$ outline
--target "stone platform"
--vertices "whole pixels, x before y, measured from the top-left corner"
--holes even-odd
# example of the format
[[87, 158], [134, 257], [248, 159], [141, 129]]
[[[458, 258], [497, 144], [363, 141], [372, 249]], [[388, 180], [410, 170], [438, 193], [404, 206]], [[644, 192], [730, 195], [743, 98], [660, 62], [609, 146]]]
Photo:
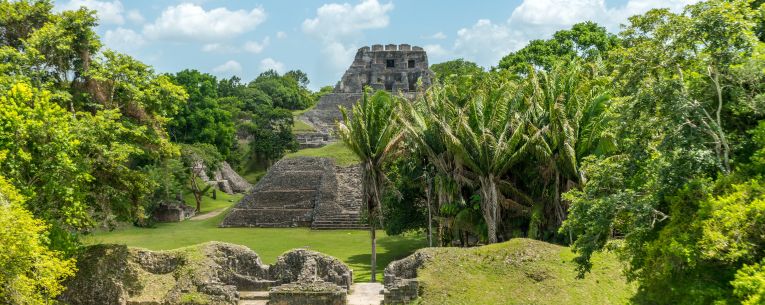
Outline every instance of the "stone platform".
[[361, 189], [358, 183], [361, 174], [359, 166], [343, 167], [337, 166], [331, 158], [300, 157], [283, 159], [277, 162], [260, 181], [247, 196], [234, 206], [221, 223], [219, 227], [310, 227], [316, 229], [365, 229], [366, 227], [361, 221]]

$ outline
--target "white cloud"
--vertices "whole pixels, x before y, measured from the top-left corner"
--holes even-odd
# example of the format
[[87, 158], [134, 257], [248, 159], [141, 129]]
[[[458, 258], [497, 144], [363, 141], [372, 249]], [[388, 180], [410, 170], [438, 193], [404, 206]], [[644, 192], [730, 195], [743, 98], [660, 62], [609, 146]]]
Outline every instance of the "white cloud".
[[236, 73], [242, 72], [242, 68], [241, 64], [236, 61], [232, 60], [229, 60], [223, 64], [213, 68], [213, 72], [215, 72], [219, 74], [228, 75], [232, 75]]
[[235, 47], [230, 45], [219, 43], [209, 43], [211, 44], [207, 44], [203, 45], [202, 50], [203, 52], [218, 53], [237, 53], [239, 50]]
[[106, 24], [124, 24], [124, 17], [122, 16], [123, 8], [122, 2], [118, 0], [114, 1], [81, 0], [71, 0], [66, 3], [57, 6], [57, 10], [76, 10], [83, 6], [96, 11], [100, 22]]
[[275, 60], [274, 59], [269, 57], [269, 58], [262, 59], [260, 63], [260, 67], [261, 71], [264, 71], [273, 70], [279, 73], [284, 73], [285, 71], [285, 67], [283, 63]]
[[106, 46], [112, 49], [125, 52], [126, 51], [130, 51], [137, 50], [145, 44], [145, 39], [138, 33], [132, 30], [119, 27], [114, 30], [107, 30], [104, 36], [104, 42]]
[[281, 31], [280, 31], [276, 33], [276, 37], [279, 39], [283, 39], [287, 37], [287, 34], [285, 32]]
[[440, 44], [431, 44], [423, 46], [423, 48], [427, 53], [429, 57], [430, 60], [440, 61], [444, 59], [451, 54], [451, 52], [442, 47]]
[[510, 30], [510, 27], [504, 24], [495, 24], [487, 19], [480, 19], [472, 27], [460, 29], [457, 33], [457, 37], [454, 44], [455, 53], [459, 56], [464, 57], [477, 62], [481, 65], [492, 65], [497, 63], [501, 57], [514, 48], [526, 42], [519, 40], [519, 35]]
[[438, 32], [436, 33], [431, 35], [425, 36], [422, 38], [431, 39], [442, 40], [447, 38], [447, 36], [442, 32]]
[[143, 24], [145, 20], [140, 11], [136, 10], [131, 10], [127, 12], [127, 19], [132, 22], [138, 24]]
[[269, 45], [270, 41], [270, 36], [269, 38], [268, 36], [264, 38], [262, 42], [253, 41], [249, 41], [244, 44], [243, 49], [248, 52], [252, 53], [257, 54], [261, 52]]
[[260, 6], [249, 11], [241, 10], [232, 11], [225, 8], [217, 8], [207, 11], [195, 4], [185, 3], [166, 8], [158, 18], [151, 24], [144, 26], [144, 34], [148, 37], [154, 39], [163, 39], [179, 41], [217, 41], [224, 39], [232, 38], [253, 30], [266, 19], [266, 13]]
[[363, 36], [363, 31], [371, 29], [381, 29], [387, 27], [390, 21], [388, 14], [395, 6], [391, 3], [381, 3], [376, 0], [363, 0], [354, 6], [348, 3], [333, 3], [325, 4], [317, 9], [315, 18], [304, 19], [302, 26], [303, 32], [320, 40], [323, 46], [323, 52], [328, 58], [328, 63], [333, 73], [339, 74], [349, 65], [358, 46], [358, 42]]
[[451, 53], [475, 61], [480, 65], [487, 66], [496, 65], [501, 57], [524, 46], [532, 39], [547, 39], [556, 31], [568, 28], [576, 23], [587, 21], [593, 21], [613, 32], [618, 32], [620, 24], [625, 23], [628, 17], [643, 13], [652, 8], [669, 8], [673, 11], [679, 12], [686, 6], [700, 0], [629, 0], [623, 6], [615, 7], [608, 7], [604, 0], [524, 0], [521, 4], [515, 8], [506, 22], [495, 22], [485, 19], [478, 20], [473, 26], [459, 29]]

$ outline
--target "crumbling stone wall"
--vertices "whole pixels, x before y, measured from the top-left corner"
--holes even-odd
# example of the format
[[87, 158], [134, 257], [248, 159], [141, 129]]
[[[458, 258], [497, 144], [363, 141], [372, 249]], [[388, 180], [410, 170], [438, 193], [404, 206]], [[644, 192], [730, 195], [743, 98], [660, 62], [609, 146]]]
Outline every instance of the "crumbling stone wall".
[[212, 178], [208, 177], [208, 172], [204, 165], [199, 161], [194, 167], [194, 170], [199, 173], [200, 178], [207, 183], [228, 194], [239, 193], [247, 193], [253, 186], [232, 169], [230, 165], [225, 161], [223, 161], [217, 170], [212, 173]]
[[370, 47], [363, 47], [358, 50], [352, 64], [346, 71], [341, 80], [335, 87], [334, 93], [358, 93], [363, 92], [363, 88], [368, 86], [376, 90], [385, 90], [393, 92], [414, 92], [418, 90], [416, 82], [421, 81], [424, 88], [430, 87], [432, 74], [429, 68], [427, 54], [421, 47], [413, 47], [407, 44], [396, 45], [390, 44], [384, 46], [378, 44]]
[[384, 269], [384, 299], [383, 304], [409, 304], [418, 298], [420, 286], [417, 277], [417, 271], [425, 264], [432, 259], [432, 255], [428, 254], [427, 249], [418, 250], [418, 251], [411, 255], [403, 259], [392, 262]]
[[336, 285], [330, 283], [318, 281], [319, 282], [301, 283], [292, 283], [279, 286], [272, 289], [269, 294], [269, 305], [343, 305], [347, 304], [347, 290]]
[[77, 259], [78, 273], [65, 283], [67, 289], [60, 297], [61, 303], [74, 305], [129, 304], [173, 304], [188, 303], [217, 305], [228, 304], [232, 305], [238, 302], [238, 291], [253, 290], [266, 290], [279, 285], [288, 284], [311, 287], [317, 282], [334, 296], [340, 291], [344, 293], [352, 281], [351, 270], [337, 259], [316, 252], [301, 249], [288, 252], [279, 257], [274, 265], [264, 265], [256, 253], [244, 246], [215, 242], [169, 251], [154, 251], [127, 247], [123, 245], [97, 245], [88, 247]]
[[163, 222], [177, 222], [185, 220], [194, 216], [196, 212], [195, 208], [188, 206], [182, 202], [174, 202], [172, 203], [161, 203], [153, 212], [153, 217], [156, 221]]

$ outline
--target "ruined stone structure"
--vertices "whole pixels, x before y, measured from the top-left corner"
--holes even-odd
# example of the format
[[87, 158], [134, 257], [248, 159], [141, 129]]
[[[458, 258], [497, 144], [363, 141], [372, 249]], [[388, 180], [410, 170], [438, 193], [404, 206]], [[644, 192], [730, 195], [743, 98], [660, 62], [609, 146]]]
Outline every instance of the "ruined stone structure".
[[160, 203], [158, 207], [154, 210], [153, 215], [154, 220], [161, 222], [178, 222], [183, 221], [192, 217], [196, 214], [195, 208], [187, 205], [181, 201], [176, 202], [164, 203]]
[[341, 119], [341, 115], [338, 105], [349, 109], [362, 97], [364, 88], [369, 87], [376, 90], [386, 90], [396, 94], [401, 94], [412, 99], [419, 90], [427, 88], [431, 85], [432, 73], [429, 69], [427, 54], [422, 48], [405, 44], [398, 45], [389, 44], [360, 48], [357, 52], [353, 62], [336, 85], [333, 92], [322, 97], [314, 108], [306, 112], [298, 118], [313, 127], [317, 131], [297, 134], [301, 148], [312, 147], [319, 147], [337, 141], [333, 133], [335, 121]]
[[219, 226], [224, 227], [310, 227], [316, 229], [362, 229], [366, 227], [361, 224], [361, 190], [358, 186], [361, 174], [359, 166], [343, 167], [335, 165], [334, 161], [328, 158], [301, 157], [282, 159], [270, 168], [267, 174], [260, 180], [251, 193], [246, 196], [231, 209]]
[[[220, 227], [310, 227], [314, 229], [362, 229], [368, 227], [360, 222], [362, 217], [361, 171], [358, 166], [344, 167], [336, 166], [333, 160], [325, 158], [309, 158], [283, 159], [276, 163], [252, 190], [249, 194], [233, 207], [221, 223]], [[313, 127], [315, 131], [298, 133], [296, 137], [302, 148], [315, 148], [337, 141], [334, 132], [335, 121], [342, 119], [338, 106], [350, 109], [363, 95], [364, 88], [369, 87], [376, 90], [386, 90], [412, 98], [421, 90], [431, 86], [432, 73], [428, 68], [427, 54], [422, 48], [405, 44], [398, 45], [391, 44], [359, 48], [353, 62], [330, 94], [322, 96], [317, 105], [297, 118]]]
[[228, 194], [248, 192], [253, 186], [232, 169], [230, 165], [225, 160], [219, 165], [219, 169], [213, 172], [212, 178], [209, 177], [207, 173], [208, 172], [204, 165], [200, 162], [194, 166], [194, 170], [198, 172], [201, 179], [208, 184], [209, 184]]
[[420, 284], [417, 278], [418, 269], [422, 268], [425, 264], [433, 259], [432, 255], [428, 253], [428, 249], [422, 249], [417, 251], [413, 254], [403, 259], [391, 262], [384, 270], [384, 305], [405, 304], [410, 304], [419, 297]]
[[[302, 249], [292, 250], [281, 255], [273, 265], [264, 265], [256, 253], [244, 246], [215, 242], [208, 243], [176, 250], [164, 251], [154, 251], [117, 245], [97, 245], [89, 247], [77, 257], [77, 274], [65, 282], [67, 288], [59, 298], [63, 304], [80, 305], [96, 305], [109, 304], [126, 305], [149, 304], [200, 304], [223, 305], [250, 304], [342, 304], [352, 283], [352, 270], [338, 259], [313, 251]], [[325, 302], [311, 302], [312, 297], [319, 297], [315, 300]]]

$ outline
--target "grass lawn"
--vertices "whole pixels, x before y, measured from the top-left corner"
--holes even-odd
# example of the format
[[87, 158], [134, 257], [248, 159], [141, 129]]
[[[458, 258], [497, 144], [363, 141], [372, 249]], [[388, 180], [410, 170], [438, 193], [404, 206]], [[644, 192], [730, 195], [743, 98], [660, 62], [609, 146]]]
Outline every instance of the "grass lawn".
[[318, 148], [309, 148], [300, 150], [296, 152], [287, 154], [285, 158], [297, 157], [301, 156], [334, 158], [338, 165], [345, 166], [352, 165], [360, 162], [357, 156], [342, 142], [337, 142]]
[[[221, 191], [216, 192], [217, 199], [213, 199], [209, 196], [206, 195], [202, 196], [201, 209], [200, 215], [202, 214], [217, 210], [222, 208], [226, 208], [239, 201], [243, 196], [242, 194], [238, 194], [230, 195], [226, 193]], [[184, 201], [187, 205], [192, 207], [196, 207], [196, 202], [193, 193], [188, 190], [184, 195]], [[210, 190], [208, 195], [211, 195], [212, 190]]]
[[[307, 228], [218, 228], [217, 224], [223, 219], [225, 213], [209, 219], [196, 221], [190, 220], [178, 223], [161, 223], [155, 228], [144, 228], [130, 227], [108, 232], [98, 232], [85, 238], [85, 242], [92, 244], [99, 243], [114, 243], [157, 250], [168, 250], [210, 241], [219, 241], [245, 245], [259, 254], [264, 263], [273, 263], [280, 254], [290, 249], [304, 247], [339, 258], [354, 270], [354, 280], [360, 282], [370, 280], [370, 251], [371, 245], [368, 231], [358, 230], [343, 230], [313, 231]], [[378, 280], [382, 280], [382, 270], [391, 261], [403, 258], [419, 248], [425, 246], [424, 236], [386, 236], [381, 230], [378, 234]], [[236, 199], [242, 196], [224, 197], [219, 191], [219, 199], [214, 201], [206, 196], [202, 208], [203, 212], [231, 205], [228, 199]]]
[[474, 248], [435, 248], [424, 250], [433, 254], [435, 258], [418, 273], [423, 290], [420, 304], [626, 304], [636, 291], [635, 285], [627, 283], [622, 273], [622, 267], [614, 255], [606, 254], [598, 254], [594, 256], [594, 266], [591, 273], [587, 274], [584, 279], [576, 279], [575, 264], [571, 261], [574, 256], [569, 248], [534, 240], [520, 238], [497, 244]]

